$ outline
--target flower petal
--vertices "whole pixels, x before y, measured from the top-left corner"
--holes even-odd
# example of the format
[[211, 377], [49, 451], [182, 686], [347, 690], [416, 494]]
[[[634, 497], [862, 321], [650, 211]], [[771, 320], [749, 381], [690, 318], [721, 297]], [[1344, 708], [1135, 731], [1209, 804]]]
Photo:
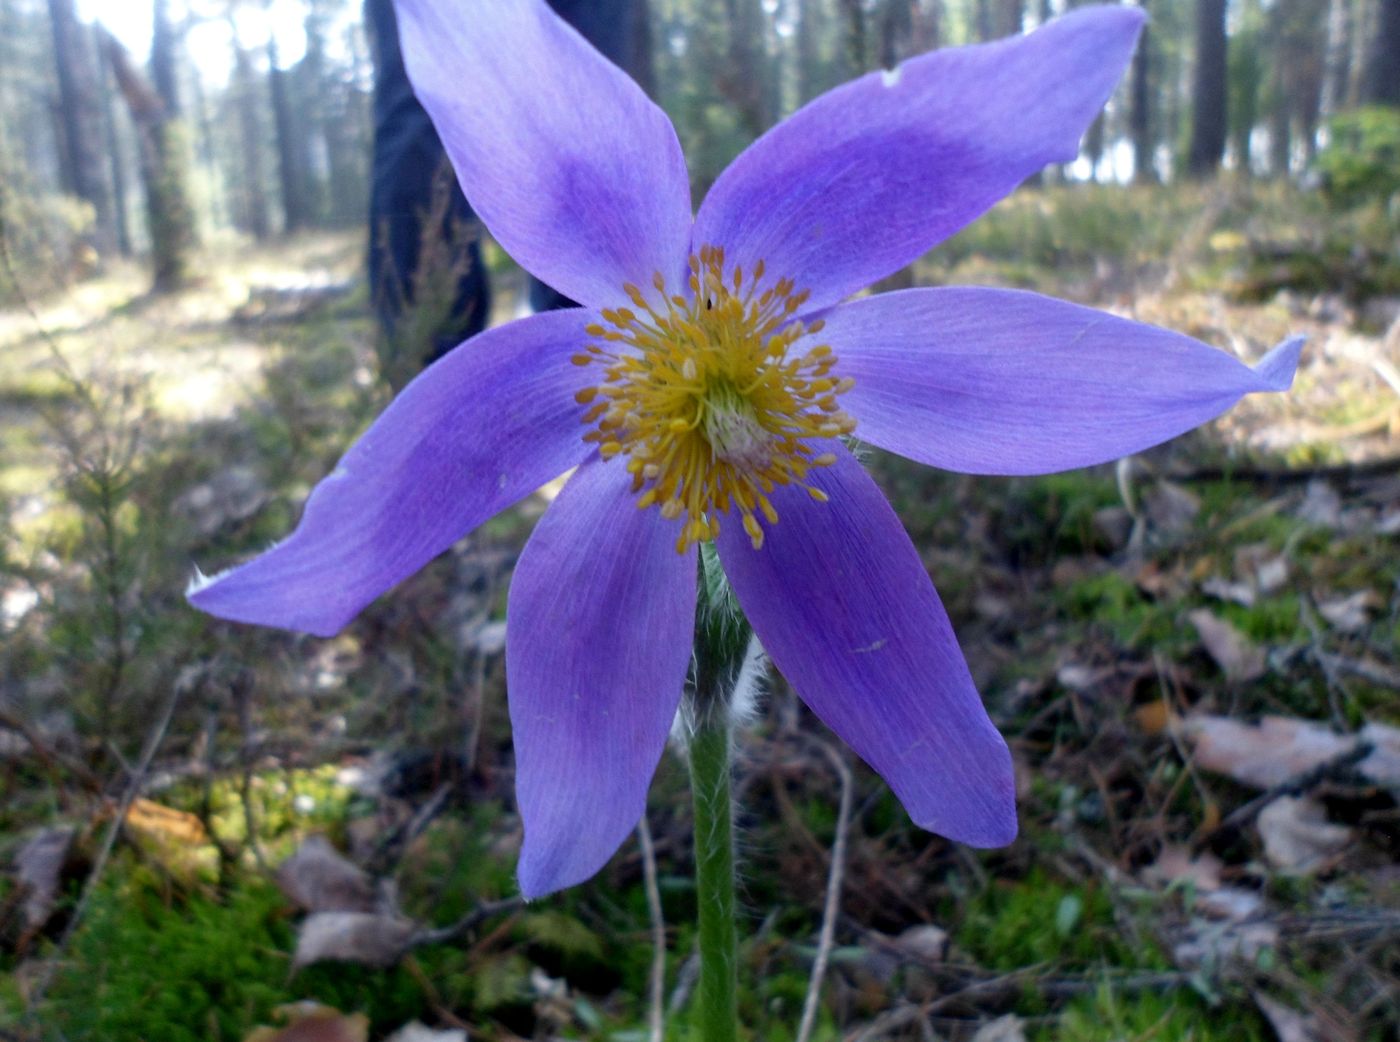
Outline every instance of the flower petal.
[[839, 356], [838, 375], [855, 379], [855, 386], [840, 402], [857, 420], [856, 436], [900, 455], [949, 470], [987, 474], [1035, 474], [1100, 463], [1156, 445], [1221, 414], [1247, 393], [1288, 389], [1303, 341], [1299, 337], [1282, 343], [1253, 369], [1226, 353], [1183, 335], [1029, 292], [978, 288], [937, 288], [892, 292], [850, 302], [828, 311], [823, 336]]
[[857, 461], [836, 442], [820, 449], [837, 453], [836, 465], [812, 471], [808, 479], [829, 496], [829, 503], [815, 503], [804, 490], [781, 486], [770, 496], [780, 515], [757, 552], [734, 519], [722, 527], [718, 542], [723, 568], [767, 653], [813, 711], [886, 779], [917, 825], [977, 847], [1009, 844], [1016, 832], [1014, 785], [1009, 751], [983, 708], [945, 612], [918, 555], [883, 495]]
[[1130, 57], [1144, 15], [1131, 7], [1096, 7], [1073, 12], [1028, 35], [988, 44], [938, 51], [908, 60], [892, 71], [872, 73], [819, 97], [755, 142], [717, 179], [697, 214], [693, 243], [725, 246], [726, 259], [749, 269], [761, 258], [774, 279], [787, 275], [812, 293], [811, 308], [825, 307], [906, 265], [980, 215], [1028, 176], [1050, 162], [1073, 160], [1081, 134], [1102, 108]]
[[657, 270], [670, 279], [682, 273], [688, 247], [691, 212], [686, 165], [672, 124], [633, 81], [599, 54], [540, 0], [475, 0], [468, 5], [432, 0], [396, 0], [405, 63], [416, 92], [439, 132], [468, 200], [491, 233], [518, 262], [553, 288], [584, 304], [600, 306], [624, 302], [623, 282], [647, 286]]
[[637, 511], [629, 474], [621, 463], [600, 463], [596, 457], [578, 470], [537, 526], [522, 555], [511, 585], [508, 604], [507, 685], [517, 764], [517, 798], [525, 829], [518, 874], [523, 895], [531, 899], [585, 880], [598, 871], [637, 824], [679, 702], [692, 650], [696, 588], [696, 554], [676, 554], [674, 525], [662, 521], [656, 511]]
[[193, 584], [188, 599], [198, 608], [222, 618], [331, 636], [373, 599], [419, 569], [471, 529], [577, 463], [587, 454], [579, 408], [572, 396], [592, 375], [569, 362], [569, 350], [582, 342], [584, 324], [598, 319], [593, 311], [570, 309], [533, 316], [486, 332], [464, 343], [419, 375], [346, 453], [334, 471], [314, 488], [299, 525], [290, 537], [245, 565]]

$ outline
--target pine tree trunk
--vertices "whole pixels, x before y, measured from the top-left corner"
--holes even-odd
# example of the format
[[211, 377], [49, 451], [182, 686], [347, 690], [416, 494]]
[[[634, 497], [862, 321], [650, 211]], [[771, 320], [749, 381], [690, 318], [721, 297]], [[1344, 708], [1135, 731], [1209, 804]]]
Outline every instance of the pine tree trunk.
[[1223, 157], [1227, 135], [1227, 50], [1225, 20], [1226, 0], [1197, 0], [1195, 74], [1193, 80], [1193, 122], [1188, 158], [1188, 172], [1194, 177], [1210, 177], [1216, 173]]
[[162, 97], [141, 74], [122, 45], [112, 35], [103, 33], [103, 49], [138, 132], [141, 172], [146, 198], [155, 292], [163, 292], [178, 288], [188, 280], [190, 255], [195, 243], [193, 212], [189, 204], [186, 183], [185, 144], [179, 121], [172, 118]]
[[122, 257], [131, 257], [134, 253], [127, 211], [127, 170], [118, 129], [115, 96], [107, 62], [102, 60], [102, 29], [94, 25], [92, 39], [94, 50], [98, 57], [96, 64], [96, 78], [100, 96], [104, 139], [110, 171], [114, 231], [117, 250]]
[[[1151, 29], [1148, 25], [1140, 36], [1131, 69], [1131, 101], [1129, 117], [1134, 157], [1134, 181], [1138, 183], [1151, 183], [1156, 181], [1151, 110], [1151, 64], [1150, 51], [1152, 39]], [[1146, 9], [1146, 2], [1140, 5]]]
[[288, 76], [279, 66], [275, 36], [269, 38], [267, 49], [269, 64], [268, 84], [273, 110], [282, 208], [284, 219], [283, 228], [285, 232], [292, 232], [305, 227], [310, 223], [306, 203], [306, 184], [304, 154], [304, 138], [295, 125], [288, 90]]
[[265, 240], [270, 234], [269, 208], [263, 178], [263, 130], [251, 60], [239, 42], [235, 33], [233, 42], [234, 56], [233, 88], [238, 115], [242, 164], [242, 199], [241, 212], [243, 229], [259, 241]]
[[87, 54], [86, 37], [77, 20], [73, 0], [49, 0], [48, 6], [53, 38], [53, 51], [59, 88], [59, 114], [62, 130], [65, 188], [92, 206], [95, 219], [89, 242], [100, 255], [115, 251], [117, 238], [111, 198], [97, 143], [101, 140], [101, 125], [93, 63]]
[[1378, 0], [1379, 8], [1376, 33], [1373, 38], [1361, 100], [1366, 104], [1400, 106], [1400, 0]]

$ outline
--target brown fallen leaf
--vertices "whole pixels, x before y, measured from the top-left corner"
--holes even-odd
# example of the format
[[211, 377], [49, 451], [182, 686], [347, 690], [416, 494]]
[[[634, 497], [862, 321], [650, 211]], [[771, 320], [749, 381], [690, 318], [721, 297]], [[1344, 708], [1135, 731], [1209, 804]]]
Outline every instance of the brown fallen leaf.
[[1173, 947], [1173, 961], [1183, 969], [1217, 968], [1234, 964], [1254, 966], [1265, 951], [1276, 948], [1280, 938], [1278, 926], [1267, 920], [1256, 920], [1241, 922], [1226, 920], [1222, 922], [1195, 920], [1186, 936]]
[[204, 846], [211, 842], [201, 820], [195, 815], [168, 807], [145, 798], [137, 798], [130, 806], [124, 820], [125, 827], [143, 835], [174, 846]]
[[76, 834], [72, 827], [63, 826], [43, 829], [27, 840], [15, 856], [14, 865], [18, 887], [23, 896], [21, 907], [24, 923], [23, 933], [20, 942], [20, 949], [49, 921], [59, 892], [63, 870], [67, 862]]
[[1246, 682], [1262, 676], [1266, 670], [1266, 660], [1264, 650], [1258, 647], [1229, 623], [1205, 609], [1198, 609], [1189, 613], [1187, 617], [1197, 631], [1206, 650], [1224, 673], [1227, 679], [1233, 682]]
[[374, 892], [369, 876], [361, 869], [340, 855], [324, 836], [310, 836], [277, 870], [276, 878], [279, 886], [291, 901], [307, 912], [371, 912], [374, 905]]
[[399, 917], [356, 912], [322, 912], [309, 915], [299, 927], [293, 962], [293, 969], [323, 961], [343, 961], [381, 967], [392, 966], [402, 957], [417, 926], [413, 922]]
[[1256, 725], [1220, 716], [1194, 713], [1177, 724], [1178, 733], [1193, 744], [1194, 760], [1198, 766], [1224, 774], [1243, 784], [1265, 789], [1285, 782], [1347, 752], [1354, 746], [1357, 737], [1338, 735], [1319, 723], [1294, 718], [1265, 716]]
[[1252, 996], [1257, 1006], [1269, 1022], [1279, 1042], [1324, 1042], [1323, 1036], [1317, 1030], [1316, 1018], [1302, 1013], [1271, 998], [1262, 992], [1254, 991]]
[[1273, 801], [1259, 813], [1257, 826], [1264, 843], [1266, 857], [1274, 867], [1293, 873], [1309, 874], [1322, 868], [1345, 847], [1353, 836], [1350, 828], [1328, 822], [1323, 804], [1310, 798], [1297, 798], [1285, 796]]
[[1355, 593], [1350, 596], [1323, 601], [1318, 604], [1318, 613], [1335, 629], [1342, 633], [1350, 634], [1358, 632], [1370, 623], [1370, 613], [1380, 605], [1380, 600], [1374, 591], [1367, 589]]
[[386, 1038], [383, 1042], [468, 1042], [467, 1031], [460, 1029], [432, 1029], [414, 1020]]
[[1201, 890], [1218, 890], [1221, 886], [1221, 872], [1224, 866], [1220, 859], [1208, 852], [1193, 858], [1188, 849], [1177, 845], [1168, 845], [1162, 849], [1156, 861], [1144, 868], [1141, 874], [1148, 881], [1170, 885], [1174, 883], [1187, 883]]
[[972, 1037], [970, 1042], [1026, 1042], [1023, 1020], [1014, 1014], [1006, 1014], [979, 1027]]
[[369, 1025], [368, 1020], [363, 1014], [345, 1014], [338, 1010], [315, 1002], [307, 1001], [277, 1007], [274, 1011], [278, 1019], [287, 1020], [286, 1026], [281, 1028], [262, 1026], [255, 1028], [243, 1042], [367, 1042]]

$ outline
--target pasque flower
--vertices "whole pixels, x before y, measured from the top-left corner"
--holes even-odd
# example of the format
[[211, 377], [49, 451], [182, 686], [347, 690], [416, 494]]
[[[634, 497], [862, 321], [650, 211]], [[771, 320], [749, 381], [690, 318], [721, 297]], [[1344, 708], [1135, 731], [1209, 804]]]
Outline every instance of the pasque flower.
[[1009, 843], [1016, 830], [1010, 754], [984, 710], [935, 589], [894, 513], [842, 440], [848, 435], [930, 465], [977, 474], [1035, 474], [1098, 463], [1160, 443], [1221, 413], [1245, 394], [1290, 386], [1300, 342], [1286, 341], [1252, 368], [1209, 346], [1165, 330], [1022, 291], [926, 287], [846, 300], [952, 235], [1046, 163], [1068, 161], [1129, 60], [1143, 17], [1132, 7], [1082, 8], [1024, 37], [923, 55], [849, 83], [817, 99], [757, 140], [721, 175], [693, 215], [684, 159], [672, 124], [638, 87], [537, 0], [399, 0], [400, 31], [410, 77], [443, 138], [467, 197], [493, 236], [526, 268], [583, 306], [533, 316], [481, 334], [434, 364], [409, 385], [315, 489], [292, 536], [249, 563], [193, 585], [191, 602], [224, 618], [326, 635], [475, 527], [571, 467], [577, 469], [540, 521], [519, 559], [508, 603], [507, 679], [525, 837], [518, 874], [525, 895], [541, 895], [593, 875], [635, 826], [680, 698], [691, 654], [699, 543], [710, 539], [765, 650], [810, 707], [888, 782], [918, 825], [977, 847]]

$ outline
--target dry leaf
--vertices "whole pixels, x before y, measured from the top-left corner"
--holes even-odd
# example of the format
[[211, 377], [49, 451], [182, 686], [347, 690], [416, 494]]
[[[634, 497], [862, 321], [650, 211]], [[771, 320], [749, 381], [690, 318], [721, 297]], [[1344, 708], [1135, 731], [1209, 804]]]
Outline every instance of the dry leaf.
[[1142, 874], [1146, 880], [1165, 884], [1188, 883], [1200, 890], [1218, 890], [1221, 886], [1221, 872], [1223, 865], [1219, 858], [1207, 852], [1193, 859], [1186, 847], [1170, 845], [1163, 848], [1156, 861], [1143, 869]]
[[1007, 1014], [979, 1027], [972, 1037], [970, 1042], [1026, 1042], [1022, 1019], [1014, 1014]]
[[1358, 771], [1374, 783], [1400, 789], [1400, 728], [1370, 722], [1359, 732], [1359, 739], [1373, 745], [1373, 751], [1358, 764]]
[[1319, 724], [1293, 718], [1270, 716], [1262, 718], [1256, 726], [1224, 717], [1201, 714], [1187, 717], [1179, 724], [1179, 733], [1194, 744], [1194, 761], [1201, 767], [1227, 775], [1241, 783], [1262, 789], [1278, 785], [1344, 753], [1354, 745], [1356, 737], [1337, 735]]
[[1170, 705], [1165, 699], [1158, 699], [1152, 702], [1141, 705], [1133, 711], [1133, 717], [1139, 729], [1149, 736], [1154, 736], [1165, 732], [1173, 722], [1174, 718]]
[[1266, 857], [1276, 868], [1297, 873], [1309, 873], [1320, 869], [1351, 840], [1352, 829], [1327, 822], [1325, 807], [1311, 798], [1297, 798], [1284, 796], [1274, 800], [1259, 813], [1257, 825], [1264, 843]]
[[1170, 481], [1163, 480], [1156, 483], [1144, 498], [1143, 511], [1149, 523], [1158, 531], [1175, 533], [1187, 530], [1200, 512], [1201, 504], [1199, 497], [1185, 488]]
[[1201, 585], [1202, 592], [1223, 601], [1234, 602], [1246, 607], [1252, 606], [1257, 598], [1255, 588], [1252, 583], [1231, 581], [1215, 576], [1204, 580]]
[[1185, 938], [1173, 947], [1173, 960], [1183, 968], [1218, 967], [1232, 963], [1255, 964], [1264, 951], [1278, 947], [1279, 933], [1277, 926], [1267, 921], [1233, 922], [1212, 922], [1196, 920]]
[[370, 912], [374, 907], [374, 894], [370, 879], [362, 870], [340, 855], [325, 837], [312, 835], [277, 870], [277, 882], [287, 897], [306, 912]]
[[68, 858], [76, 833], [72, 827], [56, 827], [43, 829], [30, 838], [17, 853], [14, 864], [18, 886], [24, 896], [22, 906], [25, 938], [31, 937], [47, 923], [58, 895], [63, 870]]
[[152, 839], [175, 846], [204, 846], [211, 842], [203, 824], [197, 816], [165, 806], [144, 798], [136, 798], [128, 809], [124, 822], [125, 827]]
[[1255, 991], [1252, 996], [1257, 1006], [1268, 1020], [1279, 1042], [1325, 1042], [1318, 1032], [1315, 1018], [1301, 1013], [1272, 999], [1261, 992]]
[[311, 915], [300, 926], [292, 967], [297, 968], [323, 961], [342, 961], [382, 967], [394, 965], [406, 951], [409, 940], [415, 931], [415, 923], [399, 917], [355, 912], [324, 912]]
[[1296, 516], [1303, 521], [1322, 527], [1337, 528], [1341, 524], [1342, 500], [1338, 493], [1325, 481], [1315, 479], [1309, 483], [1303, 503], [1297, 509]]
[[893, 940], [893, 944], [903, 952], [922, 962], [935, 963], [943, 961], [947, 956], [950, 938], [946, 931], [932, 924], [918, 924], [903, 931]]
[[416, 1021], [406, 1024], [383, 1042], [468, 1042], [467, 1031], [460, 1029], [432, 1029]]
[[1343, 633], [1355, 633], [1366, 627], [1370, 621], [1370, 612], [1379, 605], [1379, 599], [1373, 591], [1368, 589], [1353, 594], [1347, 597], [1329, 600], [1318, 604], [1318, 612], [1333, 628]]
[[346, 1015], [331, 1007], [308, 1001], [280, 1006], [274, 1011], [278, 1018], [288, 1021], [286, 1027], [278, 1028], [262, 1026], [255, 1028], [243, 1042], [367, 1042], [369, 1023], [363, 1014]]
[[1206, 650], [1220, 667], [1229, 681], [1236, 682], [1247, 682], [1263, 675], [1266, 667], [1265, 653], [1229, 623], [1217, 617], [1206, 609], [1198, 609], [1187, 614], [1188, 619], [1196, 629]]

